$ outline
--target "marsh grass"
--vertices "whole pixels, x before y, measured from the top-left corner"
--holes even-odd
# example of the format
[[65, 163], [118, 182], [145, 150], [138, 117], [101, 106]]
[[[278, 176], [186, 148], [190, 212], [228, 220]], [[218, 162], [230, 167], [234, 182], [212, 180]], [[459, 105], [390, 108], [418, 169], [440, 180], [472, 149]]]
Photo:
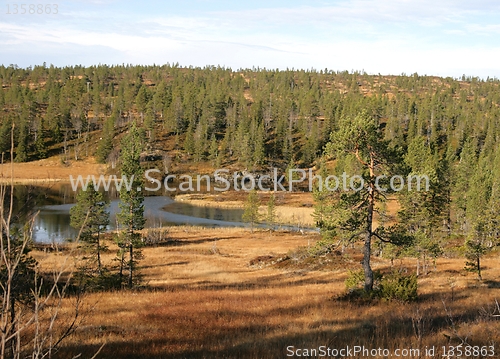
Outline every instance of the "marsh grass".
[[[497, 354], [500, 349], [500, 323], [496, 311], [495, 300], [500, 297], [498, 259], [496, 253], [485, 260], [484, 283], [462, 271], [464, 259], [442, 259], [437, 261], [437, 270], [418, 280], [419, 300], [407, 304], [394, 301], [347, 301], [342, 299], [345, 292], [346, 269], [359, 269], [356, 248], [349, 255], [352, 260], [342, 261], [341, 265], [324, 270], [300, 266], [250, 265], [257, 258], [281, 257], [298, 247], [308, 247], [320, 238], [315, 235], [277, 232], [270, 236], [266, 231], [256, 231], [253, 235], [245, 229], [200, 229], [189, 227], [170, 228], [168, 235], [174, 244], [145, 249], [141, 270], [146, 286], [139, 290], [112, 291], [87, 294], [86, 303], [93, 303], [84, 314], [84, 322], [59, 353], [59, 358], [68, 358], [81, 353], [83, 357], [90, 357], [105, 342], [100, 358], [286, 358], [288, 345], [297, 348], [313, 348], [323, 345], [333, 348], [360, 345], [370, 348], [423, 348], [432, 346], [455, 345], [465, 342], [471, 345], [496, 345]], [[55, 263], [52, 253], [40, 253], [36, 254], [41, 263], [49, 267]], [[389, 270], [391, 262], [376, 258], [373, 263], [376, 269]], [[411, 271], [414, 260], [403, 260], [398, 265]], [[113, 254], [112, 247], [105, 257], [109, 264]]]

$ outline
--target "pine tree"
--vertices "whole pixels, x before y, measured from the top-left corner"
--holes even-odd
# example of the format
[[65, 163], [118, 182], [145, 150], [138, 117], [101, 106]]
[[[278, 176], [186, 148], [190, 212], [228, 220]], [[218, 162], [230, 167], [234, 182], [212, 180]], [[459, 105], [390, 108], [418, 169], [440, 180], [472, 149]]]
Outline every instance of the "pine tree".
[[209, 150], [209, 158], [213, 166], [219, 167], [218, 166], [217, 164], [220, 163], [219, 157], [218, 146], [217, 139], [216, 141], [215, 135], [212, 135], [211, 138]]
[[364, 288], [368, 293], [373, 290], [374, 279], [371, 264], [371, 250], [373, 237], [382, 238], [382, 236], [392, 237], [392, 233], [388, 234], [381, 230], [373, 228], [373, 218], [377, 202], [385, 200], [385, 195], [381, 190], [383, 183], [379, 182], [377, 187], [375, 182], [378, 175], [384, 174], [389, 178], [394, 172], [395, 166], [399, 161], [395, 152], [388, 147], [387, 141], [383, 140], [383, 134], [377, 119], [370, 116], [365, 111], [352, 118], [346, 117], [342, 119], [338, 129], [330, 135], [330, 141], [326, 147], [326, 152], [338, 159], [348, 157], [352, 158], [360, 168], [364, 184], [360, 190], [352, 190], [342, 191], [339, 197], [331, 218], [330, 226], [336, 230], [343, 237], [354, 238], [362, 234], [364, 238], [363, 254]]
[[266, 221], [271, 230], [276, 222], [276, 211], [275, 196], [274, 192], [271, 194], [267, 203], [267, 206]]
[[91, 254], [91, 270], [93, 261], [97, 266], [97, 272], [100, 277], [103, 273], [103, 269], [101, 259], [101, 252], [106, 248], [101, 244], [100, 235], [105, 232], [109, 222], [109, 214], [106, 209], [109, 203], [108, 201], [104, 199], [103, 195], [95, 189], [94, 182], [89, 184], [86, 190], [82, 190], [77, 194], [76, 203], [70, 210], [71, 226], [80, 230], [80, 240], [86, 244]]
[[145, 138], [143, 131], [139, 130], [133, 122], [128, 133], [123, 139], [121, 143], [122, 148], [121, 151], [122, 176], [126, 176], [131, 183], [131, 187], [129, 191], [124, 185], [120, 190], [120, 198], [118, 219], [120, 224], [124, 230], [118, 238], [120, 265], [120, 282], [122, 282], [125, 252], [128, 252], [128, 261], [126, 264], [128, 268], [128, 279], [127, 284], [130, 289], [133, 285], [138, 261], [141, 257], [140, 247], [142, 246], [141, 235], [139, 231], [143, 229], [145, 224], [144, 211], [144, 197], [142, 190], [144, 186], [143, 181], [143, 170], [140, 164], [140, 156], [142, 151]]
[[329, 192], [323, 182], [329, 176], [323, 156], [320, 161], [318, 175], [321, 182], [317, 181], [313, 182], [313, 197], [315, 202], [313, 216], [316, 225], [319, 229], [323, 240], [329, 243], [336, 233], [335, 227], [330, 220], [333, 208], [332, 203], [335, 199], [333, 198], [333, 193]]
[[[31, 232], [28, 226], [17, 228], [14, 225], [10, 231], [4, 228], [5, 223], [14, 224], [4, 221], [4, 209], [3, 202], [0, 206], [2, 222], [0, 224], [2, 263], [0, 267], [0, 293], [3, 303], [3, 318], [8, 319], [3, 325], [2, 342], [6, 336], [12, 338], [6, 341], [9, 345], [3, 348], [0, 353], [0, 357], [3, 357], [7, 348], [7, 354], [11, 348], [14, 353], [17, 345], [21, 345], [23, 341], [20, 336], [12, 335], [20, 332], [24, 329], [21, 324], [25, 324], [22, 320], [23, 314], [33, 309], [35, 296], [34, 291], [40, 283], [36, 274], [37, 262], [30, 254], [31, 248], [28, 242], [31, 242]], [[4, 189], [0, 189], [2, 196], [5, 194]], [[6, 358], [11, 356], [7, 355]]]
[[249, 192], [245, 203], [244, 212], [242, 217], [242, 221], [250, 223], [251, 227], [251, 232], [253, 233], [255, 223], [259, 220], [259, 208], [260, 202], [258, 194], [255, 189]]
[[149, 143], [153, 143], [155, 140], [155, 115], [153, 109], [149, 106], [148, 106], [144, 120], [144, 128], [145, 128], [147, 132], [147, 136]]
[[[399, 201], [401, 205], [401, 209], [398, 214], [400, 220], [410, 235], [415, 238], [410, 252], [417, 257], [417, 276], [420, 272], [420, 259], [423, 259], [424, 275], [427, 270], [427, 260], [430, 256], [435, 259], [441, 252], [439, 240], [445, 234], [443, 226], [448, 214], [449, 194], [449, 184], [445, 170], [447, 159], [433, 156], [431, 149], [423, 136], [417, 136], [410, 142], [404, 160], [409, 169], [409, 178], [422, 178], [422, 190], [415, 189], [399, 192]], [[424, 190], [427, 180], [429, 188]]]

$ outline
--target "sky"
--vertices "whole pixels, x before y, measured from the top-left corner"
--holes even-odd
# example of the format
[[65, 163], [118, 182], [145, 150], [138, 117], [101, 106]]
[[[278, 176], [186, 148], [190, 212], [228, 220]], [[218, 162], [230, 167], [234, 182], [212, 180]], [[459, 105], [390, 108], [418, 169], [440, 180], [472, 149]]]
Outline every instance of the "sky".
[[[216, 65], [233, 68], [306, 69], [345, 71], [364, 71], [370, 74], [412, 74], [460, 77], [464, 74], [468, 76], [500, 78], [500, 0], [421, 0], [267, 1], [209, 0], [181, 1], [57, 0], [32, 2], [25, 0], [27, 14], [21, 14], [21, 2], [0, 0], [0, 64], [24, 67], [43, 64], [59, 66], [75, 65], [154, 64], [177, 63], [182, 66], [197, 66]], [[29, 14], [29, 4], [45, 4], [42, 13]]]

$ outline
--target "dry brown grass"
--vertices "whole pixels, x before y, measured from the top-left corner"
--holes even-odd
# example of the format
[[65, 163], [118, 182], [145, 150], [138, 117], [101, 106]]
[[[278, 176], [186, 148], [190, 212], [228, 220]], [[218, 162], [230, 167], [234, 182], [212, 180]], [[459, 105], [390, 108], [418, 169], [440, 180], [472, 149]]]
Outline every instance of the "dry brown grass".
[[60, 156], [55, 156], [50, 158], [31, 162], [13, 164], [13, 176], [11, 176], [11, 164], [0, 164], [0, 183], [9, 183], [12, 177], [13, 183], [32, 184], [40, 184], [56, 182], [69, 182], [71, 174], [75, 178], [79, 175], [85, 176], [90, 175], [97, 175], [104, 174], [105, 170], [105, 165], [97, 164], [94, 158], [89, 158], [84, 161], [69, 161], [65, 164], [62, 163]]
[[[463, 271], [463, 259], [440, 259], [437, 264], [437, 271], [419, 279], [419, 302], [411, 304], [376, 302], [369, 304], [338, 299], [344, 291], [345, 267], [358, 268], [357, 252], [347, 253], [347, 258], [337, 270], [313, 271], [292, 267], [285, 268], [250, 266], [250, 262], [257, 257], [272, 255], [279, 257], [298, 247], [312, 245], [317, 239], [316, 235], [302, 235], [295, 233], [250, 232], [243, 229], [200, 229], [189, 227], [170, 228], [169, 235], [173, 240], [170, 245], [144, 249], [145, 259], [140, 263], [147, 289], [135, 291], [120, 291], [89, 294], [85, 301], [95, 307], [85, 313], [85, 322], [65, 345], [59, 357], [66, 358], [79, 353], [89, 356], [104, 342], [101, 358], [286, 358], [286, 346], [313, 348], [322, 345], [337, 348], [353, 345], [364, 345], [368, 348], [421, 348], [432, 345], [457, 345], [462, 338], [472, 345], [500, 345], [500, 322], [492, 316], [494, 300], [500, 297], [498, 259], [497, 255], [484, 261], [486, 282], [481, 283]], [[37, 253], [38, 258], [45, 268], [54, 265], [54, 254]], [[390, 263], [381, 259], [374, 259], [374, 268], [387, 269]], [[411, 269], [415, 261], [407, 260], [400, 264]], [[113, 250], [106, 254], [106, 260], [111, 261]]]

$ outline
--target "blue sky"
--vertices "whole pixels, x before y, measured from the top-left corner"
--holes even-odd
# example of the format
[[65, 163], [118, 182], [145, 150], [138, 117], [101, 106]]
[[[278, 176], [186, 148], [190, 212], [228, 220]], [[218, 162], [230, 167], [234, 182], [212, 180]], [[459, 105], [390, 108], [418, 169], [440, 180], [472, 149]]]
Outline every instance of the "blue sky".
[[500, 77], [500, 0], [386, 0], [310, 1], [212, 1], [206, 0], [182, 1], [54, 0], [50, 4], [57, 4], [59, 14], [12, 14], [16, 1], [0, 0], [0, 63], [5, 65], [16, 64], [23, 67], [45, 63], [60, 66], [70, 65], [178, 63], [183, 66], [221, 65], [235, 69], [256, 67], [355, 70], [385, 74], [414, 73], [458, 77], [463, 74], [484, 77]]

